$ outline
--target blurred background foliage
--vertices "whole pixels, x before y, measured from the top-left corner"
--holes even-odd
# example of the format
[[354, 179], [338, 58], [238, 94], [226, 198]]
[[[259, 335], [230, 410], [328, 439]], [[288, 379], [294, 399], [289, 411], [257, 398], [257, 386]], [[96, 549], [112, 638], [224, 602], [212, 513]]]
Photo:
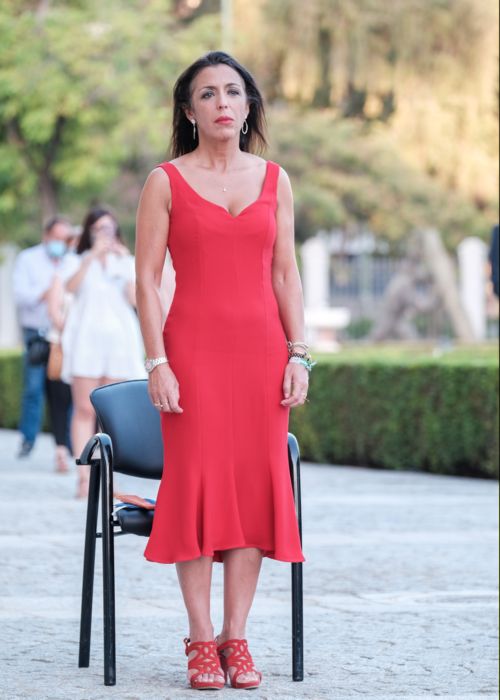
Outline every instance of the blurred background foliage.
[[437, 226], [450, 247], [471, 233], [487, 238], [498, 211], [498, 0], [232, 0], [232, 35], [222, 36], [220, 0], [1, 0], [0, 19], [0, 239], [27, 244], [38, 240], [42, 218], [60, 210], [79, 222], [89, 204], [99, 201], [113, 205], [131, 239], [139, 191], [150, 168], [168, 156], [171, 92], [176, 77], [187, 64], [208, 50], [227, 48], [254, 73], [267, 99], [271, 146], [268, 156], [283, 165], [291, 176], [295, 191], [298, 238], [302, 240], [322, 229], [337, 227], [354, 232], [368, 228], [394, 245], [416, 226]]

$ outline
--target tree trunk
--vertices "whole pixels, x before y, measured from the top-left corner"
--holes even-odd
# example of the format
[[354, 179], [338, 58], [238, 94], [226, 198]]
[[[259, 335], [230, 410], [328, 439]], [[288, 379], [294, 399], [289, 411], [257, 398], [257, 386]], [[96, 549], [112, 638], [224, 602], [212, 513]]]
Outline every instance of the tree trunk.
[[325, 108], [330, 106], [331, 102], [331, 89], [332, 91], [330, 63], [332, 42], [331, 31], [323, 26], [318, 33], [318, 43], [317, 47], [318, 51], [319, 75], [320, 82], [316, 89], [313, 100], [313, 105], [316, 107]]
[[42, 170], [38, 176], [38, 188], [42, 218], [44, 222], [51, 217], [55, 216], [58, 211], [58, 196], [56, 183], [48, 170]]
[[422, 254], [426, 264], [432, 273], [436, 288], [449, 315], [456, 337], [461, 341], [469, 343], [474, 342], [475, 338], [471, 324], [462, 306], [455, 273], [452, 262], [443, 244], [438, 231], [431, 229], [420, 231], [419, 235], [422, 245]]

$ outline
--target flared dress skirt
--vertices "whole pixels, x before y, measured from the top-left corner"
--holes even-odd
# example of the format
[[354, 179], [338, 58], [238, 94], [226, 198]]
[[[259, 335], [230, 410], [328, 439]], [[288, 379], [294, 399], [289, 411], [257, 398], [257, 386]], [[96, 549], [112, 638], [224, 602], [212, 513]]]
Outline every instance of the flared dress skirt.
[[285, 335], [271, 281], [271, 269], [276, 230], [276, 195], [279, 165], [268, 161], [264, 183], [259, 198], [234, 217], [222, 207], [201, 197], [170, 162], [161, 165], [169, 177], [172, 195], [168, 245], [176, 275], [176, 289], [164, 329], [165, 352], [179, 383], [181, 414], [161, 413], [161, 421], [164, 449], [164, 469], [157, 500], [152, 531], [144, 554], [148, 560], [166, 564], [207, 556], [222, 562], [225, 550], [250, 547], [260, 549], [264, 556], [288, 562], [303, 561], [288, 464], [287, 443], [289, 409], [281, 405], [283, 377], [288, 358]]

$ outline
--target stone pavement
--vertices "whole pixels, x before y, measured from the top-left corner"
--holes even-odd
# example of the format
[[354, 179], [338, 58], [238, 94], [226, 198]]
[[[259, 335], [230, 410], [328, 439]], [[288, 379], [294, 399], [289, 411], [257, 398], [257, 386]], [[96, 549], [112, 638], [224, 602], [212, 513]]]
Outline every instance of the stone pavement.
[[[253, 700], [300, 698], [339, 700], [363, 696], [371, 700], [442, 697], [458, 700], [497, 698], [497, 536], [498, 488], [495, 482], [418, 474], [305, 464], [303, 468], [305, 623], [305, 679], [301, 684], [291, 681], [289, 565], [266, 560], [248, 632], [252, 650], [265, 679], [261, 688], [251, 693]], [[1, 545], [0, 594], [0, 697], [4, 700], [158, 700], [196, 697], [186, 686], [182, 639], [187, 631], [174, 567], [147, 563], [142, 557], [145, 540], [130, 536], [116, 541], [117, 599], [117, 686], [106, 688], [102, 683], [102, 619], [98, 565], [93, 642], [90, 669], [77, 668], [78, 619], [85, 504], [74, 499], [75, 475], [56, 475], [52, 470], [52, 442], [43, 435], [29, 460], [16, 461], [17, 434], [0, 430]], [[154, 495], [154, 485], [147, 482], [138, 488], [122, 477], [120, 486], [145, 495]], [[221, 593], [221, 567], [215, 565], [214, 597]], [[214, 620], [220, 621], [220, 604], [214, 603]], [[226, 688], [221, 695], [235, 697], [236, 691]]]

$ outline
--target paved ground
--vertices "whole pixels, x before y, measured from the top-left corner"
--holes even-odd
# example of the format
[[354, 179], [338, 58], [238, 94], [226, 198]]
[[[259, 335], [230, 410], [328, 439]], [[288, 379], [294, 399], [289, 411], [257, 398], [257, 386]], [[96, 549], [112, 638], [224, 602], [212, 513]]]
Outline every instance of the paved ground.
[[[289, 591], [289, 565], [266, 560], [249, 631], [253, 653], [266, 678], [262, 687], [251, 694], [254, 700], [300, 698], [341, 700], [361, 696], [374, 700], [443, 697], [464, 700], [497, 698], [497, 532], [498, 492], [496, 482], [317, 465], [303, 465], [303, 491], [306, 563], [305, 568], [305, 681], [291, 682]], [[186, 630], [174, 567], [150, 564], [141, 558], [145, 540], [128, 536], [117, 540], [118, 683], [114, 688], [102, 686], [100, 598], [97, 594], [91, 668], [77, 669], [77, 647], [84, 504], [73, 499], [74, 477], [53, 474], [51, 440], [42, 435], [30, 460], [18, 462], [13, 458], [18, 438], [13, 432], [0, 431], [0, 484], [2, 499], [0, 534], [1, 567], [0, 572], [0, 697], [4, 700], [158, 700], [194, 697], [195, 691], [187, 690], [181, 641]], [[220, 567], [216, 568], [214, 594], [221, 591]], [[151, 484], [133, 491], [152, 496]], [[220, 605], [214, 605], [214, 619], [220, 620]], [[226, 688], [222, 695], [234, 697], [236, 691]]]

